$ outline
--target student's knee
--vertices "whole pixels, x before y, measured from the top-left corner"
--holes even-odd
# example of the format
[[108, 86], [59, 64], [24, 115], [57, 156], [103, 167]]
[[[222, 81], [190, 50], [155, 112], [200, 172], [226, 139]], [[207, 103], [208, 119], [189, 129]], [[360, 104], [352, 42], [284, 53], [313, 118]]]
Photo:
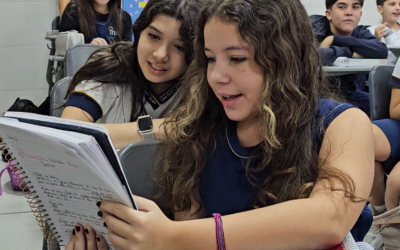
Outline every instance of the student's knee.
[[386, 185], [387, 189], [394, 190], [398, 190], [400, 193], [400, 162], [398, 163], [397, 163], [390, 173], [387, 180], [387, 184]]
[[382, 162], [388, 159], [390, 155], [391, 149], [390, 144], [386, 136], [380, 128], [374, 124], [372, 124], [373, 128], [374, 137], [375, 151], [375, 160], [378, 161]]

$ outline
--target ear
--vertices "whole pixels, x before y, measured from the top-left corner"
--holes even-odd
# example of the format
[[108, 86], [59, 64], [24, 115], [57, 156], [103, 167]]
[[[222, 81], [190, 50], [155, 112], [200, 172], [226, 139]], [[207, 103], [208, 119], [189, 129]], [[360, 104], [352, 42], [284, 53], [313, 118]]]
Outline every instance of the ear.
[[327, 9], [325, 12], [327, 18], [330, 22], [332, 20], [331, 13], [331, 9]]
[[377, 8], [378, 13], [383, 14], [383, 10], [382, 6], [378, 5]]

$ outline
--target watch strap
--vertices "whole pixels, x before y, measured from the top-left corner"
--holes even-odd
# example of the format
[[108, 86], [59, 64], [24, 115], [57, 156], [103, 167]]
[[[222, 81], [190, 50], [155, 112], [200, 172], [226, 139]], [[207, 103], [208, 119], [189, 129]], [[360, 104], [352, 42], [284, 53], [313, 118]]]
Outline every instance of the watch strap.
[[150, 141], [154, 140], [154, 136], [153, 131], [145, 131], [147, 132], [142, 132], [140, 133], [142, 137], [142, 140], [145, 141]]

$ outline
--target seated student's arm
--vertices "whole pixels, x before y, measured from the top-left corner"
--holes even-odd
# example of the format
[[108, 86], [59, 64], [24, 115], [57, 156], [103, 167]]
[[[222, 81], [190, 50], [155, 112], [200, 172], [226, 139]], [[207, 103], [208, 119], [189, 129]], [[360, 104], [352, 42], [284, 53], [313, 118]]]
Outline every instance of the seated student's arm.
[[70, 1], [71, 0], [58, 0], [59, 14], [60, 18], [62, 16], [66, 6]]
[[87, 81], [78, 84], [72, 92], [71, 92], [65, 105], [66, 106], [62, 114], [61, 118], [71, 119], [83, 121], [88, 122], [95, 122], [106, 114], [107, 114], [113, 104], [120, 96], [118, 92], [116, 87], [111, 84], [103, 84], [91, 81]]
[[[356, 222], [365, 206], [365, 202], [353, 202], [341, 191], [330, 191], [328, 181], [320, 179], [316, 184], [309, 198], [293, 200], [266, 207], [230, 215], [222, 216], [226, 248], [232, 250], [250, 250], [259, 249], [284, 250], [314, 249], [318, 250], [327, 249], [340, 244]], [[202, 250], [207, 249], [217, 249], [215, 220], [211, 218], [175, 222], [169, 220], [153, 202], [140, 197], [135, 197], [140, 211], [134, 210], [117, 203], [102, 201], [100, 208], [103, 213], [103, 218], [112, 232], [110, 240], [114, 246], [121, 249], [134, 245], [140, 246], [144, 249]], [[356, 197], [368, 198], [372, 185], [374, 172], [374, 149], [372, 127], [369, 119], [362, 111], [353, 108], [345, 111], [332, 122], [326, 131], [320, 153], [321, 162], [325, 160], [331, 166], [347, 174], [354, 181]], [[332, 178], [336, 190], [343, 188], [342, 182]]]
[[353, 51], [358, 54], [365, 58], [371, 58], [386, 59], [388, 55], [388, 50], [386, 45], [379, 40], [373, 35], [371, 34], [369, 30], [365, 29], [360, 31], [358, 35], [361, 38], [356, 38], [352, 36], [344, 36], [334, 35], [332, 46], [349, 47]]
[[59, 30], [60, 32], [74, 30], [80, 31], [78, 12], [77, 8], [75, 4], [71, 2], [69, 2], [66, 6], [61, 17], [61, 18], [59, 26]]
[[122, 16], [123, 24], [123, 31], [121, 36], [121, 40], [123, 41], [127, 41], [131, 42], [132, 40], [132, 19], [130, 15], [125, 11], [122, 12], [123, 18]]
[[346, 47], [331, 46], [328, 48], [319, 48], [318, 51], [323, 63], [323, 65], [331, 64], [332, 63], [339, 57], [352, 57], [353, 54], [350, 49]]
[[[137, 122], [129, 122], [131, 123], [107, 124], [102, 124], [105, 125], [116, 149], [121, 148], [129, 144], [134, 142], [138, 142], [143, 140], [138, 130], [138, 126]], [[165, 128], [163, 123], [165, 119], [161, 118], [159, 119], [153, 119], [153, 131], [155, 140], [161, 140], [165, 139]]]
[[[340, 243], [355, 224], [365, 206], [365, 202], [352, 202], [340, 191], [328, 191], [324, 186], [328, 184], [324, 179], [317, 182], [310, 198], [294, 200], [267, 207], [222, 217], [227, 249], [251, 250], [256, 249], [289, 249], [327, 249]], [[349, 175], [354, 180], [356, 197], [367, 198], [372, 186], [374, 171], [374, 151], [372, 127], [369, 118], [358, 109], [349, 109], [337, 117], [328, 128], [325, 135], [319, 157], [326, 160], [332, 166]], [[181, 245], [175, 249], [215, 249], [215, 223], [213, 219], [203, 219], [183, 222], [177, 222], [175, 236], [175, 241]], [[342, 184], [336, 180], [332, 180], [336, 188], [342, 188]]]
[[390, 85], [392, 86], [392, 90], [390, 104], [390, 116], [392, 119], [400, 121], [400, 60], [398, 60], [395, 67], [390, 81]]

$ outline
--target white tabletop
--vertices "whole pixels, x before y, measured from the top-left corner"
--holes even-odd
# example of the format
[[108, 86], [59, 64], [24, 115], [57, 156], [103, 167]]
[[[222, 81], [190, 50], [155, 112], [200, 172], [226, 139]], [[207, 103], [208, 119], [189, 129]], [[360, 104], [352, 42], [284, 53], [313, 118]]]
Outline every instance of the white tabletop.
[[[42, 249], [42, 244], [43, 236], [37, 221], [27, 202], [23, 193], [19, 191], [13, 191], [10, 182], [10, 178], [6, 170], [1, 178], [1, 184], [3, 189], [3, 193], [0, 197], [0, 249], [9, 250], [27, 250], [29, 249], [38, 250]], [[0, 170], [4, 168], [6, 164], [0, 159]]]
[[323, 71], [327, 73], [329, 75], [335, 75], [339, 76], [341, 75], [356, 74], [363, 73], [368, 74], [368, 73], [373, 67], [369, 66], [365, 67], [350, 67], [332, 66], [323, 66]]
[[0, 249], [5, 250], [38, 250], [42, 249], [43, 237], [42, 233], [34, 216], [32, 212], [24, 212], [26, 213], [4, 214], [0, 214]]

